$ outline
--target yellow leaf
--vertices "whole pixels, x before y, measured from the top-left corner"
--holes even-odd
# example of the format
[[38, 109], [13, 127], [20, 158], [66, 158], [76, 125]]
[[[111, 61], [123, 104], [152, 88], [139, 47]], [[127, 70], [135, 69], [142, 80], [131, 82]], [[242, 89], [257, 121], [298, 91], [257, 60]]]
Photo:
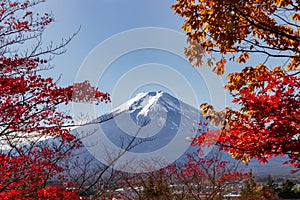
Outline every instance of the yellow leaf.
[[291, 15], [290, 18], [297, 22], [300, 20], [300, 14], [299, 13], [295, 13]]

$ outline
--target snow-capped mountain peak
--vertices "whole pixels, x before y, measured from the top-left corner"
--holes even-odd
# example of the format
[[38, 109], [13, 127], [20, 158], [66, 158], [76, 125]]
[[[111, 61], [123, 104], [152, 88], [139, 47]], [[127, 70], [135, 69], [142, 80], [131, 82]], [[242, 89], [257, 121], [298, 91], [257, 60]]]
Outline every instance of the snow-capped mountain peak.
[[[129, 110], [141, 109], [140, 110], [138, 114], [137, 114], [138, 116], [142, 115], [143, 116], [147, 116], [151, 108], [157, 104], [159, 99], [162, 97], [163, 93], [161, 92], [151, 92], [147, 93], [142, 93], [143, 95], [143, 97], [135, 101], [130, 105], [129, 106]], [[140, 96], [139, 94], [136, 96]]]
[[140, 93], [114, 109], [109, 113], [105, 114], [105, 118], [110, 117], [110, 118], [115, 117], [121, 114], [122, 113], [127, 112], [132, 113], [131, 116], [137, 119], [142, 118], [150, 118], [158, 114], [162, 114], [158, 112], [167, 112], [171, 110], [175, 111], [180, 113], [182, 109], [192, 106], [190, 106], [178, 100], [178, 99], [167, 93], [162, 91], [154, 91], [156, 92], [152, 92]]
[[[110, 112], [106, 114], [99, 117], [97, 122], [102, 122], [111, 121], [111, 123], [117, 124], [111, 126], [117, 126], [126, 133], [129, 134], [135, 130], [139, 127], [144, 126], [143, 131], [147, 133], [147, 135], [154, 135], [164, 129], [165, 130], [177, 132], [184, 128], [187, 136], [191, 136], [196, 133], [191, 133], [197, 129], [197, 125], [200, 118], [200, 111], [197, 109], [179, 100], [166, 92], [160, 91], [140, 93], [114, 109]], [[103, 126], [108, 128], [105, 123]]]

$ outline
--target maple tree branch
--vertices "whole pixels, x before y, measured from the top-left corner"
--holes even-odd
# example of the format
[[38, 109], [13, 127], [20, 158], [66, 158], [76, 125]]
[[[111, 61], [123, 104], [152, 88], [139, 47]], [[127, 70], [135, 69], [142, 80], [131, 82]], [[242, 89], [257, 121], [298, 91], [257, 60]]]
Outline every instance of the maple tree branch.
[[[146, 124], [145, 124], [138, 128], [138, 129], [133, 137], [126, 146], [123, 150], [122, 152], [118, 153], [118, 155], [111, 161], [110, 161], [108, 165], [105, 165], [105, 166], [102, 170], [100, 174], [99, 173], [93, 182], [89, 184], [90, 185], [81, 192], [85, 192], [89, 190], [95, 186], [100, 180], [103, 176], [104, 173], [114, 165], [124, 154], [132, 149], [138, 145], [147, 141], [149, 140], [142, 140], [137, 143], [133, 145], [133, 144], [137, 138], [137, 137], [142, 129]], [[102, 120], [101, 123], [103, 122]], [[109, 151], [108, 153], [110, 153]]]
[[287, 75], [289, 76], [294, 76], [300, 74], [300, 71], [296, 72], [292, 74]]
[[292, 23], [288, 21], [279, 15], [275, 13], [272, 14], [287, 24], [295, 27], [300, 28], [300, 26], [294, 23]]
[[[274, 51], [284, 51], [288, 50], [292, 51], [296, 50], [293, 48], [285, 47], [283, 48], [271, 47], [267, 45], [262, 45], [257, 42], [254, 42], [250, 40], [246, 39], [243, 40], [248, 43], [253, 45], [254, 46], [259, 47], [264, 49], [268, 49]], [[287, 57], [292, 57], [291, 55], [287, 55], [289, 56], [284, 56]], [[298, 56], [293, 56], [293, 57], [297, 57]]]
[[[286, 58], [288, 57], [289, 58], [299, 58], [299, 56], [293, 56], [289, 55], [285, 54], [287, 55], [277, 54], [273, 54], [266, 51], [260, 50], [248, 50], [245, 49], [241, 50], [237, 50], [227, 51], [233, 53], [240, 52], [255, 53], [261, 53], [265, 54], [270, 57]], [[220, 53], [220, 50], [212, 49], [208, 49], [208, 51], [210, 51]]]
[[300, 37], [298, 36], [291, 35], [285, 32], [280, 30], [279, 27], [273, 27], [269, 26], [269, 24], [264, 23], [260, 20], [251, 16], [251, 15], [239, 10], [234, 4], [235, 11], [239, 13], [241, 17], [245, 18], [252, 26], [257, 27], [263, 30], [283, 36], [284, 36], [292, 40], [299, 41], [300, 39]]

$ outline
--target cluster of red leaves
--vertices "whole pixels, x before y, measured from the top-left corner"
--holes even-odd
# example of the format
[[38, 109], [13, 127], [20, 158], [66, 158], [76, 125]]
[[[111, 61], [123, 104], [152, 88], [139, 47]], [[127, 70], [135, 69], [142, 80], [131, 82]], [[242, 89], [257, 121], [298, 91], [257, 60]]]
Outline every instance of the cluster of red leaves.
[[184, 176], [189, 178], [193, 178], [198, 177], [202, 180], [206, 180], [211, 182], [215, 184], [215, 185], [227, 183], [234, 183], [240, 181], [247, 176], [247, 173], [243, 173], [242, 170], [238, 169], [236, 164], [229, 162], [231, 161], [222, 160], [222, 158], [217, 156], [210, 158], [203, 158], [195, 154], [196, 155], [188, 155], [188, 159], [187, 163], [185, 163], [183, 168], [182, 171]]
[[[9, 54], [14, 51], [16, 46], [18, 45], [18, 51], [22, 50], [26, 51], [27, 47], [23, 48], [26, 41], [34, 40], [40, 37], [47, 26], [54, 21], [52, 16], [46, 13], [45, 14], [41, 14], [33, 12], [32, 8], [41, 3], [45, 1], [43, 0], [2, 0], [0, 4], [0, 38], [1, 42], [0, 49], [0, 55]], [[27, 50], [28, 56], [42, 55], [42, 53], [36, 51], [39, 49], [34, 49], [30, 54]]]
[[[300, 120], [300, 109], [299, 104], [300, 96], [299, 92], [300, 84], [300, 77], [296, 75], [280, 74], [273, 72], [269, 72], [257, 78], [257, 85], [254, 92], [246, 87], [242, 87], [235, 96], [233, 102], [241, 105], [242, 107], [239, 113], [239, 120], [229, 120], [228, 124], [230, 127], [229, 131], [225, 130], [220, 139], [231, 146], [228, 151], [232, 153], [246, 153], [250, 158], [255, 157], [264, 162], [273, 155], [277, 155], [284, 154], [289, 155], [292, 166], [300, 169], [300, 144], [299, 140]], [[234, 113], [232, 113], [232, 118], [234, 117]]]
[[52, 150], [45, 148], [40, 151], [35, 150], [29, 154], [25, 155], [13, 157], [9, 154], [3, 155], [5, 154], [0, 154], [0, 165], [1, 169], [0, 178], [0, 195], [1, 199], [10, 200], [19, 200], [44, 199], [79, 199], [79, 196], [73, 191], [69, 191], [60, 187], [48, 186], [47, 188], [45, 185], [45, 180], [50, 176], [54, 176], [60, 172], [64, 169], [52, 162], [55, 154]]
[[[300, 109], [299, 105], [300, 96], [299, 92], [300, 82], [300, 78], [297, 74], [293, 75], [288, 74], [278, 68], [271, 71], [262, 65], [255, 68], [246, 68], [240, 72], [229, 76], [229, 82], [226, 86], [231, 92], [234, 98], [233, 103], [238, 104], [241, 108], [238, 110], [227, 109], [227, 113], [223, 115], [224, 118], [221, 124], [222, 128], [217, 142], [223, 150], [227, 151], [233, 155], [233, 157], [247, 161], [252, 158], [256, 158], [263, 162], [267, 162], [268, 158], [272, 158], [272, 156], [285, 155], [289, 155], [289, 160], [283, 164], [289, 163], [296, 168], [300, 168], [300, 144], [299, 140], [300, 118]], [[207, 132], [194, 140], [199, 144], [202, 144], [212, 135]], [[209, 107], [205, 113], [212, 113], [213, 108]]]
[[[49, 14], [45, 13], [44, 15], [39, 16], [39, 14], [35, 15], [40, 17], [37, 18], [39, 19], [33, 20], [33, 17], [34, 13], [30, 11], [28, 11], [28, 8], [33, 7], [38, 4], [44, 1], [45, 0], [31, 1], [26, 1], [22, 2], [18, 1], [11, 1], [3, 0], [0, 4], [0, 16], [2, 20], [1, 24], [5, 25], [1, 27], [2, 31], [7, 31], [5, 32], [12, 31], [29, 31], [33, 29], [34, 28], [43, 28], [54, 20], [52, 18]], [[20, 16], [16, 17], [15, 12], [19, 12], [18, 11], [22, 11], [22, 13], [20, 12]]]
[[16, 59], [6, 58], [0, 58], [0, 84], [1, 88], [0, 93], [1, 99], [1, 113], [0, 120], [2, 127], [5, 127], [11, 131], [24, 133], [40, 132], [41, 134], [54, 136], [58, 135], [64, 139], [70, 141], [74, 139], [74, 136], [70, 135], [68, 130], [62, 128], [64, 123], [71, 123], [71, 117], [57, 110], [57, 105], [64, 103], [66, 104], [70, 101], [96, 101], [100, 102], [104, 100], [109, 101], [109, 95], [100, 92], [89, 84], [89, 82], [78, 83], [65, 88], [61, 87], [58, 87], [52, 78], [44, 78], [40, 75], [37, 74], [38, 62], [46, 62], [38, 59], [14, 58]]
[[[45, 60], [21, 58], [8, 58], [2, 57], [0, 60], [0, 103], [1, 101], [0, 109], [1, 113], [0, 120], [0, 124], [1, 128], [0, 137], [2, 143], [10, 145], [12, 149], [13, 154], [0, 154], [1, 158], [0, 167], [1, 171], [0, 186], [0, 196], [4, 196], [8, 199], [16, 199], [16, 195], [21, 198], [39, 198], [42, 194], [46, 197], [46, 192], [54, 192], [47, 195], [62, 195], [67, 199], [71, 199], [72, 192], [63, 190], [58, 188], [45, 188], [41, 187], [49, 178], [62, 171], [63, 169], [57, 165], [57, 161], [70, 154], [63, 152], [58, 152], [54, 149], [45, 147], [39, 150], [24, 151], [18, 146], [21, 140], [28, 139], [43, 135], [48, 136], [57, 137], [70, 149], [79, 147], [80, 143], [76, 140], [75, 136], [70, 133], [70, 129], [63, 127], [68, 124], [73, 122], [70, 116], [57, 110], [57, 106], [61, 104], [66, 104], [70, 101], [82, 101], [95, 102], [109, 101], [109, 95], [100, 92], [88, 82], [78, 83], [65, 88], [57, 86], [52, 78], [44, 78], [36, 72], [39, 64], [45, 63]], [[11, 198], [7, 194], [12, 195]], [[70, 198], [67, 198], [69, 194]]]
[[11, 190], [8, 192], [2, 192], [0, 195], [1, 199], [6, 200], [25, 200], [44, 199], [48, 199], [59, 200], [63, 199], [72, 200], [77, 200], [82, 199], [84, 198], [80, 198], [77, 194], [72, 191], [70, 191], [57, 187], [48, 187], [39, 189], [36, 191], [36, 195], [33, 197], [28, 197], [20, 196], [20, 194], [19, 190]]
[[[13, 48], [19, 45], [18, 48], [23, 48], [25, 42], [40, 37], [47, 25], [53, 21], [53, 17], [47, 14], [40, 15], [29, 10], [45, 0], [21, 1], [3, 0], [0, 4], [0, 103], [0, 143], [10, 148], [4, 150], [1, 146], [0, 159], [0, 199], [79, 199], [77, 192], [64, 189], [63, 185], [57, 186], [50, 185], [52, 177], [56, 177], [56, 184], [62, 183], [65, 179], [59, 175], [64, 169], [58, 164], [60, 160], [70, 155], [71, 150], [80, 146], [80, 142], [70, 132], [68, 125], [72, 123], [72, 118], [67, 114], [58, 110], [59, 104], [67, 104], [71, 101], [82, 102], [105, 102], [109, 101], [109, 95], [100, 92], [87, 81], [66, 87], [59, 87], [52, 78], [45, 78], [40, 75], [39, 71], [48, 61], [39, 57], [49, 53], [56, 53], [63, 45], [55, 47], [50, 47], [45, 51], [39, 51], [39, 41], [32, 52], [25, 51], [23, 56], [17, 55], [12, 56]], [[38, 143], [39, 139], [44, 136], [49, 136], [58, 140], [57, 145]]]
[[[47, 13], [43, 14], [36, 13], [33, 8], [45, 0], [3, 0], [0, 4], [0, 111], [0, 141], [1, 145], [0, 154], [0, 199], [79, 199], [77, 192], [64, 189], [67, 180], [60, 174], [64, 169], [59, 165], [59, 161], [69, 156], [71, 151], [81, 145], [79, 141], [70, 132], [68, 125], [73, 124], [71, 116], [58, 110], [59, 104], [67, 104], [71, 101], [82, 102], [109, 102], [109, 95], [100, 92], [87, 81], [66, 87], [59, 87], [52, 78], [44, 78], [39, 74], [39, 70], [47, 68], [47, 60], [42, 58], [48, 54], [58, 54], [62, 53], [61, 49], [68, 43], [69, 39], [56, 46], [49, 45], [44, 51], [39, 40], [47, 25], [53, 21], [53, 17]], [[52, 143], [39, 140], [45, 136], [50, 137], [56, 141]], [[51, 185], [51, 181], [55, 181], [55, 185]], [[29, 43], [32, 49], [27, 49]], [[18, 51], [20, 55], [13, 55]]]

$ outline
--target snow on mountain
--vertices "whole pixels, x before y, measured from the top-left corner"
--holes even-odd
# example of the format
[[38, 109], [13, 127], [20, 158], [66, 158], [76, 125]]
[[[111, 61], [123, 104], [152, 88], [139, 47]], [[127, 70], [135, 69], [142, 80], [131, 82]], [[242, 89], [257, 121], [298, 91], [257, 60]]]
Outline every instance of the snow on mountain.
[[[188, 115], [196, 116], [195, 115], [199, 116], [199, 110], [181, 101], [167, 93], [162, 91], [157, 92], [139, 93], [134, 97], [130, 99], [126, 102], [114, 109], [110, 112], [101, 116], [98, 118], [99, 122], [107, 120], [117, 116], [123, 113], [130, 113], [132, 117], [140, 125], [141, 121], [146, 120], [151, 120], [154, 116], [158, 116], [162, 114], [162, 112], [167, 112], [171, 111], [176, 112], [179, 114], [183, 114], [190, 119], [192, 117]], [[195, 119], [199, 121], [199, 118]]]
[[[198, 125], [198, 122], [200, 118], [200, 111], [197, 109], [181, 101], [165, 92], [160, 91], [156, 92], [140, 93], [131, 99], [111, 111], [111, 112], [101, 116], [97, 119], [103, 131], [111, 141], [117, 145], [121, 145], [122, 137], [126, 137], [129, 141], [135, 137], [142, 139], [148, 138], [150, 141], [145, 142], [145, 144], [141, 144], [132, 149], [133, 151], [140, 152], [153, 151], [158, 148], [161, 148], [165, 145], [177, 134], [185, 135], [185, 138], [189, 138], [195, 136]], [[190, 143], [190, 140], [184, 139], [181, 143]], [[140, 133], [136, 136], [135, 134], [140, 127], [142, 127]]]
[[96, 127], [95, 125], [88, 130], [95, 130], [93, 134], [83, 139], [83, 143], [96, 158], [103, 161], [104, 157], [108, 157], [115, 152], [126, 149], [126, 154], [123, 162], [130, 160], [134, 160], [134, 162], [140, 162], [142, 159], [147, 160], [158, 158], [169, 164], [175, 161], [183, 155], [191, 146], [191, 138], [197, 134], [198, 127], [198, 123], [201, 117], [200, 110], [179, 100], [166, 92], [159, 91], [155, 92], [140, 93], [114, 109], [112, 111], [97, 118], [94, 122], [98, 122]]
[[[126, 149], [126, 145], [133, 141], [138, 144], [128, 151], [143, 158], [150, 158], [145, 155], [158, 156], [163, 156], [163, 159], [170, 163], [172, 161], [181, 161], [185, 158], [185, 152], [192, 152], [197, 149], [190, 146], [193, 137], [197, 134], [198, 124], [199, 120], [205, 120], [199, 110], [179, 100], [166, 92], [156, 92], [140, 93], [114, 109], [112, 111], [97, 118], [98, 123], [105, 136], [96, 136], [84, 142], [88, 147], [90, 141], [95, 142], [91, 144], [97, 144], [93, 150], [89, 149], [92, 154], [99, 160], [101, 160], [100, 156], [105, 157], [105, 154], [99, 154], [103, 149], [99, 150], [99, 144], [103, 139], [105, 144], [111, 141], [111, 144], [105, 145], [110, 147], [112, 144], [120, 148]], [[279, 172], [277, 173], [288, 174], [290, 168], [278, 168], [283, 158], [271, 159], [269, 165], [261, 165], [256, 161], [250, 162], [249, 167], [259, 173], [265, 173], [269, 168], [271, 173]], [[224, 159], [233, 160], [228, 154]], [[139, 162], [139, 159], [135, 159], [134, 162]], [[104, 141], [104, 137], [109, 139]], [[273, 169], [271, 166], [277, 166]]]

